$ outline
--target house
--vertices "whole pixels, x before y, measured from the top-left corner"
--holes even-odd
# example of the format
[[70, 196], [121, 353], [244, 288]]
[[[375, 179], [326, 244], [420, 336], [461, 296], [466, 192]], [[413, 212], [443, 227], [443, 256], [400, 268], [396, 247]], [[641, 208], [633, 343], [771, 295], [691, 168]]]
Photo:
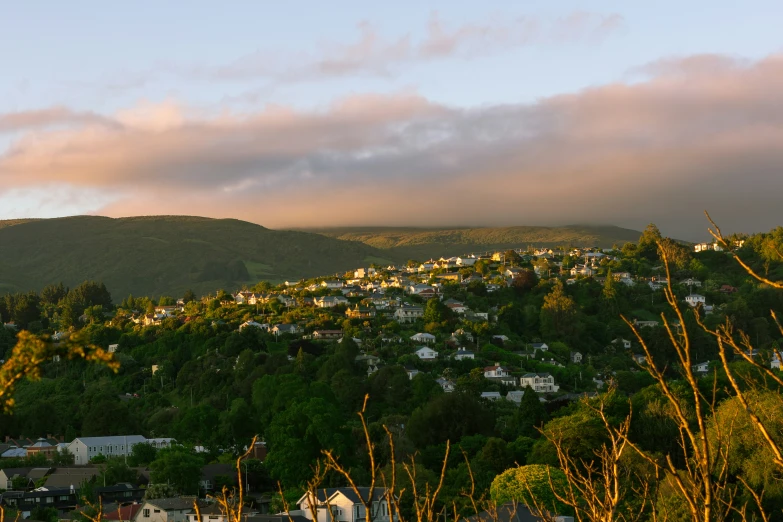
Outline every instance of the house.
[[450, 341], [459, 342], [463, 336], [467, 341], [472, 342], [475, 340], [473, 334], [460, 328], [451, 334]]
[[322, 282], [320, 286], [327, 289], [331, 290], [336, 289], [341, 289], [344, 285], [343, 281], [339, 280], [326, 280]]
[[406, 365], [404, 368], [409, 377], [409, 380], [411, 380], [417, 375], [422, 372], [417, 369], [411, 366]]
[[100, 474], [101, 469], [90, 467], [58, 467], [47, 475], [43, 486], [48, 489], [57, 488], [67, 488], [74, 487], [78, 488], [83, 482], [92, 480]]
[[120, 483], [112, 486], [100, 486], [95, 488], [95, 494], [102, 502], [104, 506], [114, 502], [121, 504], [141, 501], [146, 490], [142, 487], [128, 483]]
[[372, 277], [376, 275], [376, 269], [371, 267], [366, 269], [364, 268], [360, 268], [354, 271], [354, 278], [358, 279], [362, 279], [366, 277]]
[[612, 341], [612, 344], [621, 344], [624, 350], [625, 349], [630, 349], [632, 345], [631, 341], [630, 340], [626, 340], [622, 338], [617, 338]]
[[56, 509], [59, 515], [63, 515], [75, 509], [78, 505], [77, 490], [72, 486], [65, 488], [43, 488], [39, 490], [29, 491], [7, 491], [0, 496], [0, 501], [4, 507], [19, 510], [20, 518], [24, 519], [29, 518], [33, 509], [37, 507], [50, 507]]
[[475, 354], [471, 351], [468, 350], [461, 346], [453, 356], [453, 359], [457, 360], [461, 360], [468, 359], [472, 360], [475, 358]]
[[514, 386], [516, 383], [516, 378], [511, 376], [509, 370], [496, 363], [494, 366], [488, 366], [484, 368], [484, 377], [490, 380], [501, 383], [508, 386]]
[[694, 286], [698, 288], [702, 286], [702, 285], [701, 281], [695, 279], [691, 277], [692, 278], [688, 278], [681, 281], [681, 284], [687, 286], [691, 287]]
[[[200, 507], [197, 514], [194, 509], [187, 516], [188, 522], [224, 522], [236, 520], [234, 517], [227, 513], [225, 507], [218, 502], [216, 502], [202, 508]], [[245, 506], [241, 507], [240, 520], [245, 521], [249, 518], [259, 514], [259, 510]], [[234, 514], [239, 511], [233, 502], [230, 506]], [[199, 514], [202, 516], [199, 521]]]
[[353, 309], [349, 308], [345, 313], [348, 318], [361, 319], [372, 318], [376, 316], [376, 312], [374, 308], [360, 307], [357, 304]]
[[420, 273], [432, 271], [436, 265], [432, 262], [427, 262], [419, 265], [418, 269], [416, 270]]
[[201, 477], [199, 481], [199, 487], [202, 492], [209, 493], [214, 491], [217, 483], [220, 482], [215, 478], [220, 477], [227, 477], [236, 480], [237, 476], [236, 466], [234, 464], [220, 463], [206, 464], [201, 471]]
[[646, 363], [647, 362], [647, 358], [645, 354], [633, 354], [633, 356], [632, 356], [634, 360], [637, 364], [642, 365]]
[[[372, 498], [370, 498], [370, 487], [357, 487], [356, 491], [351, 487], [318, 489], [316, 496], [309, 492], [305, 494], [296, 502], [298, 509], [291, 511], [291, 515], [303, 516], [308, 520], [315, 522], [364, 522], [367, 516], [362, 499], [370, 505], [372, 510], [370, 516], [374, 522], [390, 522], [398, 520], [398, 515], [391, 516], [391, 511], [386, 498], [386, 488], [378, 487], [374, 489]], [[312, 517], [315, 511], [315, 518]]]
[[691, 294], [685, 297], [686, 302], [689, 306], [694, 307], [698, 306], [699, 304], [703, 305], [707, 302], [705, 296], [697, 294]]
[[339, 305], [345, 305], [349, 304], [349, 300], [343, 296], [325, 296], [314, 298], [314, 305], [319, 308], [331, 308], [335, 307]]
[[536, 352], [540, 350], [543, 351], [548, 351], [549, 346], [545, 343], [538, 342], [536, 343], [532, 343], [531, 346], [535, 353]]
[[28, 458], [39, 454], [43, 455], [48, 459], [52, 459], [56, 455], [57, 451], [57, 445], [52, 444], [44, 438], [39, 438], [35, 443], [26, 447]]
[[104, 514], [103, 519], [110, 522], [131, 522], [135, 520], [141, 508], [141, 504], [136, 503], [119, 507], [117, 509]]
[[481, 392], [481, 398], [484, 399], [492, 401], [496, 401], [502, 399], [500, 392], [494, 391], [489, 391], [485, 392]]
[[639, 320], [635, 319], [634, 321], [634, 325], [640, 328], [649, 327], [655, 327], [659, 326], [659, 322], [654, 320]]
[[468, 257], [458, 257], [456, 261], [457, 266], [467, 267], [475, 265], [475, 264], [477, 260], [476, 258]]
[[419, 319], [423, 317], [424, 311], [422, 307], [414, 306], [406, 306], [399, 307], [394, 313], [394, 318], [397, 322], [402, 324], [414, 322]]
[[343, 333], [342, 330], [315, 330], [312, 335], [313, 340], [318, 340], [339, 339], [343, 337]]
[[556, 392], [559, 390], [559, 386], [555, 384], [553, 375], [547, 373], [527, 373], [520, 378], [520, 385], [522, 388], [529, 387], [538, 393], [547, 393]]
[[500, 342], [501, 345], [508, 341], [509, 339], [508, 337], [504, 335], [499, 334], [497, 335], [493, 335], [491, 336], [491, 340], [496, 342]]
[[450, 393], [454, 391], [456, 387], [454, 382], [449, 379], [443, 378], [445, 377], [441, 377], [436, 380], [436, 382], [442, 389], [446, 393]]
[[460, 314], [464, 314], [468, 309], [466, 305], [456, 300], [452, 299], [448, 299], [443, 302], [444, 306], [445, 305], [451, 310], [455, 313]]
[[189, 522], [188, 515], [190, 515], [194, 508], [195, 497], [176, 497], [178, 498], [156, 499], [147, 500], [143, 503], [137, 515], [136, 522]]
[[781, 361], [780, 357], [776, 354], [773, 354], [773, 356], [770, 363], [770, 368], [780, 370], [781, 368]]
[[295, 335], [301, 332], [300, 327], [296, 324], [276, 324], [270, 331], [276, 336], [287, 334]]
[[494, 378], [509, 377], [509, 371], [505, 368], [504, 368], [497, 363], [493, 366], [488, 366], [484, 368], [484, 378]]
[[506, 400], [514, 402], [518, 404], [520, 404], [523, 396], [524, 394], [524, 390], [513, 390], [508, 392], [506, 396]]
[[240, 333], [244, 329], [248, 327], [252, 327], [261, 330], [269, 331], [270, 325], [265, 323], [259, 323], [255, 321], [249, 320], [242, 323], [239, 327]]
[[581, 353], [579, 352], [570, 352], [570, 359], [572, 363], [576, 364], [580, 364], [582, 361], [583, 357]]
[[417, 333], [410, 337], [412, 341], [421, 343], [430, 344], [435, 342], [436, 338], [434, 335], [427, 333]]
[[140, 435], [128, 435], [124, 436], [90, 437], [75, 438], [68, 446], [67, 449], [74, 457], [74, 465], [86, 465], [94, 457], [100, 455], [107, 457], [121, 457], [131, 455], [132, 448], [135, 444], [144, 443], [148, 440]]
[[14, 490], [13, 481], [20, 483], [24, 481], [25, 485], [25, 490], [30, 484], [30, 479], [29, 475], [34, 468], [30, 467], [26, 467], [24, 468], [10, 468], [0, 469], [0, 489], [10, 490]]
[[709, 367], [710, 361], [705, 361], [707, 362], [702, 362], [691, 366], [693, 372], [696, 373], [708, 373], [709, 371]]
[[730, 285], [722, 285], [719, 291], [723, 293], [734, 293], [738, 291], [738, 289]]
[[432, 361], [438, 359], [438, 352], [431, 349], [431, 348], [425, 346], [421, 346], [418, 350], [415, 351], [415, 355], [420, 359], [426, 361]]

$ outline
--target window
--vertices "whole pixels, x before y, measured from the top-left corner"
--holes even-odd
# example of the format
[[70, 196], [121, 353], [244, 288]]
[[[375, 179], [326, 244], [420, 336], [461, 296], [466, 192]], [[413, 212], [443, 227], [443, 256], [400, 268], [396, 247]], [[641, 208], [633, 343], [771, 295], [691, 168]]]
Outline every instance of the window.
[[156, 509], [155, 508], [154, 513], [160, 513], [160, 509]]
[[46, 503], [49, 504], [53, 503], [54, 499], [54, 497], [46, 497], [45, 500]]
[[143, 512], [143, 517], [145, 518], [149, 518], [150, 516], [150, 510], [148, 509], [144, 509]]

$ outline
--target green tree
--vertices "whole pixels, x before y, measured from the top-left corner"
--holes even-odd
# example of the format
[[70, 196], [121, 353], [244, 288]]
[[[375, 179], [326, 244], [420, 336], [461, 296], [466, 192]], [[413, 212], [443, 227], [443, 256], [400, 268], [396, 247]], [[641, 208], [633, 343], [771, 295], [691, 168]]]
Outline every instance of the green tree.
[[170, 484], [181, 494], [198, 495], [201, 470], [204, 463], [202, 459], [192, 451], [182, 446], [176, 446], [160, 449], [155, 460], [150, 464], [151, 474], [151, 482], [155, 484]]
[[512, 420], [513, 424], [518, 435], [534, 438], [539, 436], [538, 428], [541, 428], [548, 418], [546, 410], [541, 402], [537, 393], [528, 386], [525, 389], [519, 407]]
[[576, 306], [573, 298], [565, 294], [563, 285], [561, 281], [557, 280], [549, 294], [545, 296], [543, 305], [541, 309], [540, 316], [541, 331], [543, 335], [561, 338], [569, 335], [574, 332], [575, 328]]
[[129, 457], [129, 462], [131, 466], [136, 467], [148, 465], [156, 459], [158, 449], [150, 443], [137, 443], [132, 446], [131, 453]]
[[516, 501], [529, 506], [537, 506], [557, 514], [567, 514], [571, 511], [567, 506], [558, 501], [554, 492], [561, 494], [569, 487], [564, 473], [559, 469], [544, 465], [534, 464], [512, 468], [497, 476], [493, 481], [490, 488], [491, 499], [499, 505], [511, 501]]
[[662, 240], [661, 234], [658, 228], [655, 224], [649, 223], [640, 237], [637, 246], [637, 250], [640, 256], [652, 261], [658, 260], [658, 242]]
[[103, 467], [98, 482], [107, 486], [112, 486], [119, 483], [133, 483], [137, 482], [137, 473], [126, 464], [123, 459], [117, 458], [108, 458]]

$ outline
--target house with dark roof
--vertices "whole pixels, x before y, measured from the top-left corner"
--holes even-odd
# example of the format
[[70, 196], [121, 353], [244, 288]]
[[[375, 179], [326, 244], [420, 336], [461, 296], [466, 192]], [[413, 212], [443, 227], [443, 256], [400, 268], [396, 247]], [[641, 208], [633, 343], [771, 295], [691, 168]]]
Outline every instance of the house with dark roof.
[[[363, 522], [366, 518], [366, 511], [362, 500], [370, 504], [372, 511], [371, 516], [374, 522], [388, 522], [399, 520], [397, 515], [391, 516], [385, 488], [375, 488], [370, 499], [370, 487], [357, 487], [358, 493], [352, 487], [342, 487], [340, 488], [328, 488], [319, 490], [315, 496], [309, 492], [304, 494], [297, 502], [298, 509], [290, 514], [302, 516], [311, 521], [318, 522]], [[315, 518], [312, 516], [315, 511]]]
[[31, 491], [6, 491], [0, 495], [0, 503], [7, 508], [17, 509], [20, 513], [22, 518], [29, 518], [31, 511], [35, 508], [41, 506], [55, 508], [58, 512], [61, 515], [71, 511], [77, 507], [78, 503], [77, 492], [75, 488], [41, 488], [41, 490]]
[[136, 518], [136, 522], [190, 522], [188, 517], [194, 510], [194, 503], [197, 497], [175, 497], [177, 498], [159, 499], [148, 500], [143, 503]]

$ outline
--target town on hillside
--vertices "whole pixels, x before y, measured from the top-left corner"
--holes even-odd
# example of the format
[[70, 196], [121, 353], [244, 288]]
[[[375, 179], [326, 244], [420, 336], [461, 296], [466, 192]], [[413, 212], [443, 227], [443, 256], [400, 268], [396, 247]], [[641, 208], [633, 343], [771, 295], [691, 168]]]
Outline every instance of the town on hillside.
[[[776, 293], [752, 280], [718, 244], [686, 245], [663, 238], [649, 226], [638, 242], [610, 249], [526, 247], [454, 257], [411, 261], [402, 266], [365, 265], [343, 273], [306, 280], [219, 290], [210, 295], [127, 297], [115, 303], [105, 285], [90, 281], [71, 289], [57, 283], [37, 292], [5, 295], [0, 301], [0, 353], [8, 358], [19, 331], [29, 331], [57, 346], [81, 340], [103, 349], [121, 364], [116, 372], [57, 355], [45, 362], [41, 381], [24, 383], [17, 392], [17, 411], [0, 418], [0, 506], [32, 521], [89, 520], [100, 501], [102, 519], [138, 522], [222, 522], [228, 515], [214, 497], [242, 486], [245, 496], [240, 511], [248, 522], [305, 522], [321, 509], [332, 510], [337, 521], [355, 522], [366, 517], [364, 498], [339, 476], [326, 476], [317, 496], [307, 496], [305, 489], [326, 449], [356, 468], [366, 464], [366, 447], [356, 412], [362, 410], [372, 436], [388, 459], [384, 430], [395, 437], [400, 459], [414, 459], [427, 479], [437, 479], [448, 443], [458, 446], [467, 464], [455, 463], [444, 498], [469, 511], [462, 494], [469, 485], [486, 494], [500, 475], [516, 466], [557, 466], [547, 429], [571, 437], [600, 437], [594, 424], [582, 424], [594, 400], [610, 400], [618, 413], [635, 404], [646, 423], [662, 422], [643, 406], [658, 397], [649, 358], [675, 383], [684, 371], [668, 346], [669, 338], [699, 324], [715, 329], [728, 318], [755, 337], [749, 359], [779, 373], [781, 358], [773, 323], [761, 317], [781, 301]], [[704, 335], [693, 338], [691, 374], [707, 383], [723, 371], [714, 339]], [[762, 237], [736, 238], [734, 246], [760, 266]], [[374, 520], [398, 520], [382, 488], [375, 489]], [[651, 451], [670, 452], [673, 438], [651, 436], [642, 431], [633, 433]], [[666, 295], [672, 295], [682, 314], [674, 313]], [[369, 487], [369, 476], [361, 476], [359, 487]]]

